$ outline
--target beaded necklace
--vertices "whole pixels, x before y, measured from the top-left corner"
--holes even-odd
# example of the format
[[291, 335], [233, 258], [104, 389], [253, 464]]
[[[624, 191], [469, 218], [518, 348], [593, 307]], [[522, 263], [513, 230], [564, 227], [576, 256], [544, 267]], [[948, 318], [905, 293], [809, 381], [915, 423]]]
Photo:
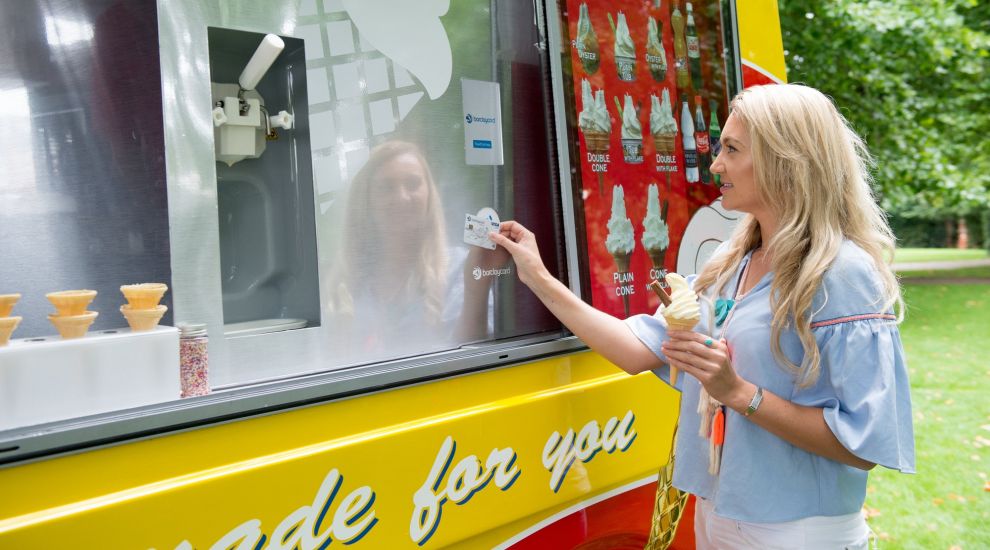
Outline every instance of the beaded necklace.
[[[702, 384], [700, 391], [697, 411], [701, 417], [699, 425], [699, 435], [707, 439], [709, 446], [709, 473], [717, 476], [720, 470], [722, 451], [725, 435], [725, 405], [711, 397]], [[757, 247], [750, 255], [737, 281], [733, 299], [718, 298], [713, 305], [710, 299], [703, 298], [710, 308], [708, 335], [714, 338], [715, 328], [722, 328], [718, 339], [724, 339], [729, 324], [735, 312], [735, 305], [749, 293], [755, 286], [745, 293], [740, 292], [743, 284], [747, 282], [748, 273], [753, 260], [752, 256], [761, 247]]]

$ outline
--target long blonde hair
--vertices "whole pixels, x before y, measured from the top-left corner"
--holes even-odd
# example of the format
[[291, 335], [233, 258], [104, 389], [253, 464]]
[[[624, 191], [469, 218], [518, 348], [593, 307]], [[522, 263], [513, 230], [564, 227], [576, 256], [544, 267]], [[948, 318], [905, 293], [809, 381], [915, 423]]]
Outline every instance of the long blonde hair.
[[[416, 241], [415, 250], [410, 251], [414, 264], [409, 266], [410, 274], [404, 294], [417, 297], [424, 305], [427, 322], [432, 325], [439, 324], [443, 312], [447, 273], [446, 234], [441, 200], [429, 165], [419, 147], [409, 141], [390, 140], [373, 148], [366, 163], [353, 178], [348, 195], [346, 221], [343, 227], [342, 259], [336, 267], [343, 275], [334, 277], [336, 288], [332, 288], [331, 309], [346, 310], [351, 306], [353, 289], [368, 285], [375, 275], [367, 269], [360, 269], [355, 266], [379, 267], [387, 263], [380, 258], [382, 245], [381, 229], [370, 215], [382, 191], [372, 185], [373, 180], [387, 163], [403, 155], [411, 155], [421, 165], [425, 175], [428, 195], [421, 236]], [[334, 301], [345, 303], [335, 307]], [[346, 284], [346, 288], [340, 288], [340, 283]]]
[[[819, 378], [821, 357], [811, 330], [812, 302], [826, 272], [836, 257], [845, 238], [860, 246], [872, 259], [882, 283], [882, 310], [887, 311], [896, 304], [900, 318], [904, 314], [898, 281], [889, 265], [892, 260], [895, 238], [871, 191], [869, 169], [873, 161], [864, 143], [827, 97], [813, 88], [790, 84], [751, 87], [738, 94], [730, 104], [732, 114], [743, 121], [749, 133], [757, 194], [779, 219], [779, 228], [770, 243], [762, 243], [759, 221], [752, 215], [745, 216], [735, 230], [725, 251], [706, 265], [696, 282], [698, 290], [715, 288], [716, 294], [722, 291], [746, 254], [757, 246], [766, 245], [774, 274], [771, 290], [771, 348], [776, 359], [795, 374], [801, 387], [811, 386]], [[792, 322], [805, 352], [799, 366], [784, 356], [781, 345], [781, 334]]]

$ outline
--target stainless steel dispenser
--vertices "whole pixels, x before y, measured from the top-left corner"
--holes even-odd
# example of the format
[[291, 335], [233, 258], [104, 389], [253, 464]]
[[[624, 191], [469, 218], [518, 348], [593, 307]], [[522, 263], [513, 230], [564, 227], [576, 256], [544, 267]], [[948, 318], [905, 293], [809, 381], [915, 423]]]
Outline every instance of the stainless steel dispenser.
[[301, 39], [212, 27], [208, 31], [216, 170], [218, 220], [224, 332], [227, 337], [260, 334], [320, 324], [312, 169], [309, 140], [304, 47]]

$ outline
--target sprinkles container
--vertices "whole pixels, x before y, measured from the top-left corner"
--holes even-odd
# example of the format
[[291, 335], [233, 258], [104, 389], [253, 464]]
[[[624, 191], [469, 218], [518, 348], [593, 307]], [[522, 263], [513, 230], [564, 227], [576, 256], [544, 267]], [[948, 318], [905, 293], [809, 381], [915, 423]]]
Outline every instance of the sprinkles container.
[[208, 336], [205, 324], [179, 324], [179, 329], [181, 398], [210, 394], [208, 371]]

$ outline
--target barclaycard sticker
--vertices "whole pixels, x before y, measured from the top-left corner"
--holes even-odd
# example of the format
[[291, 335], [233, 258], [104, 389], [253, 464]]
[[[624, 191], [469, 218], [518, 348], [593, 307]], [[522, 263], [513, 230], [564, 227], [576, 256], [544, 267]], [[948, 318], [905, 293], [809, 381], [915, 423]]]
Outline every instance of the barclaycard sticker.
[[464, 242], [470, 245], [476, 246], [492, 250], [496, 250], [496, 245], [488, 236], [490, 232], [499, 232], [500, 221], [498, 216], [494, 209], [487, 207], [481, 209], [476, 215], [468, 214], [465, 215], [464, 237]]

